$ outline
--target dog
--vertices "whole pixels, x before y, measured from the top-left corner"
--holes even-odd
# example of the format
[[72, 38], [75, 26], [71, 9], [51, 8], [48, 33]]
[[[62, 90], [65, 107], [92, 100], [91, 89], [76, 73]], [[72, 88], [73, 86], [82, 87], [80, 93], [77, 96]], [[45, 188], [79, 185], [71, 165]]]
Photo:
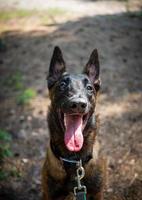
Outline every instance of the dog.
[[42, 178], [43, 200], [84, 200], [85, 198], [88, 200], [103, 200], [103, 190], [105, 182], [106, 163], [104, 158], [99, 158], [98, 154], [99, 150], [99, 145], [97, 139], [97, 130], [98, 132], [97, 123], [98, 119], [95, 113], [96, 100], [98, 92], [100, 88], [100, 80], [99, 76], [100, 72], [98, 53], [96, 49], [94, 49], [86, 65], [81, 74], [69, 74], [66, 70], [66, 65], [60, 48], [56, 46], [54, 49], [50, 64], [49, 71], [47, 78], [47, 83], [49, 91], [49, 95], [51, 102], [47, 118], [50, 136], [48, 143], [46, 158], [42, 170]]

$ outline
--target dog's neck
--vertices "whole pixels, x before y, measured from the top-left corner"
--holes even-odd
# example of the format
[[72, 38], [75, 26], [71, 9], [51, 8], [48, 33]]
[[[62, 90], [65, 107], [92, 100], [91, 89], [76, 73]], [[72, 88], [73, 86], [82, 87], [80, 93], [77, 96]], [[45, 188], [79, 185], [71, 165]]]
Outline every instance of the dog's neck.
[[59, 148], [52, 143], [52, 142], [51, 140], [50, 145], [51, 149], [53, 153], [56, 157], [58, 159], [70, 165], [74, 165], [75, 164], [79, 161], [82, 160], [83, 165], [87, 163], [87, 161], [88, 163], [91, 158], [92, 160], [92, 151], [90, 150], [87, 154], [83, 154], [79, 153], [80, 154], [76, 153], [71, 154], [73, 155], [68, 155], [68, 157], [62, 157], [62, 155]]

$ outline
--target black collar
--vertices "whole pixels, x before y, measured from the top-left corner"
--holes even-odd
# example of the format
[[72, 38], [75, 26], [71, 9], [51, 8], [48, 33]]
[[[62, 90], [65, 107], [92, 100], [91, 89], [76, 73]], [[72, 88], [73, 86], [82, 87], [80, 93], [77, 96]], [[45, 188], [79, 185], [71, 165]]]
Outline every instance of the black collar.
[[78, 161], [82, 160], [82, 164], [84, 165], [90, 161], [91, 158], [92, 160], [92, 153], [88, 153], [88, 154], [83, 156], [82, 158], [78, 158], [76, 159], [75, 157], [71, 157], [67, 158], [62, 157], [60, 150], [51, 142], [50, 144], [51, 148], [51, 149], [53, 153], [56, 157], [57, 159], [61, 160], [64, 164], [72, 166], [73, 165], [77, 166], [76, 165], [80, 162]]

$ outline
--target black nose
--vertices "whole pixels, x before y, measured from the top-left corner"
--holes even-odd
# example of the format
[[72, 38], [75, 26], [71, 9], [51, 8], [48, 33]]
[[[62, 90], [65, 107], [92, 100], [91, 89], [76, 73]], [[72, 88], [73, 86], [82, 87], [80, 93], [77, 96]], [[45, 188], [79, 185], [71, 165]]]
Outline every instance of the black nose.
[[71, 102], [70, 103], [70, 107], [73, 112], [84, 112], [87, 106], [87, 102], [86, 104], [85, 100], [75, 100]]

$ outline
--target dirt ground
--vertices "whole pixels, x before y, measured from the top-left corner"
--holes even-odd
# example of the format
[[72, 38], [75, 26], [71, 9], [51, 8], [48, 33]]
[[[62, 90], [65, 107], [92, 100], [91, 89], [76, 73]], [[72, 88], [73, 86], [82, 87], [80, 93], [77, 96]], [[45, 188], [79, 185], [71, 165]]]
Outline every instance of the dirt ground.
[[[15, 167], [17, 175], [9, 175], [7, 178], [0, 181], [0, 200], [39, 200], [41, 196], [40, 184], [41, 186], [40, 174], [41, 168], [45, 154], [48, 137], [48, 130], [46, 120], [47, 108], [49, 103], [48, 92], [46, 86], [46, 77], [52, 52], [55, 45], [59, 45], [64, 53], [64, 55], [69, 71], [76, 72], [80, 72], [86, 63], [91, 52], [94, 48], [98, 49], [100, 57], [102, 88], [98, 99], [97, 112], [100, 116], [100, 129], [99, 138], [101, 145], [101, 153], [107, 157], [108, 163], [108, 182], [105, 191], [105, 200], [140, 200], [142, 197], [142, 107], [141, 103], [142, 101], [142, 15], [140, 11], [126, 12], [127, 8], [125, 2], [115, 2], [107, 1], [91, 2], [90, 1], [75, 1], [85, 10], [77, 13], [73, 10], [59, 16], [51, 17], [47, 24], [40, 21], [38, 16], [31, 16], [25, 19], [11, 19], [5, 22], [0, 21], [0, 75], [1, 79], [0, 84], [0, 128], [9, 132], [13, 138], [10, 144], [14, 156], [5, 159], [0, 168], [7, 170]], [[35, 98], [25, 105], [19, 105], [16, 100], [21, 90], [17, 89], [7, 81], [17, 72], [20, 73], [20, 80], [25, 88], [32, 88], [37, 94]], [[96, 6], [99, 2], [98, 12], [93, 11], [92, 5]], [[90, 5], [90, 14], [85, 8], [89, 10]], [[140, 3], [137, 9], [140, 9]]]

